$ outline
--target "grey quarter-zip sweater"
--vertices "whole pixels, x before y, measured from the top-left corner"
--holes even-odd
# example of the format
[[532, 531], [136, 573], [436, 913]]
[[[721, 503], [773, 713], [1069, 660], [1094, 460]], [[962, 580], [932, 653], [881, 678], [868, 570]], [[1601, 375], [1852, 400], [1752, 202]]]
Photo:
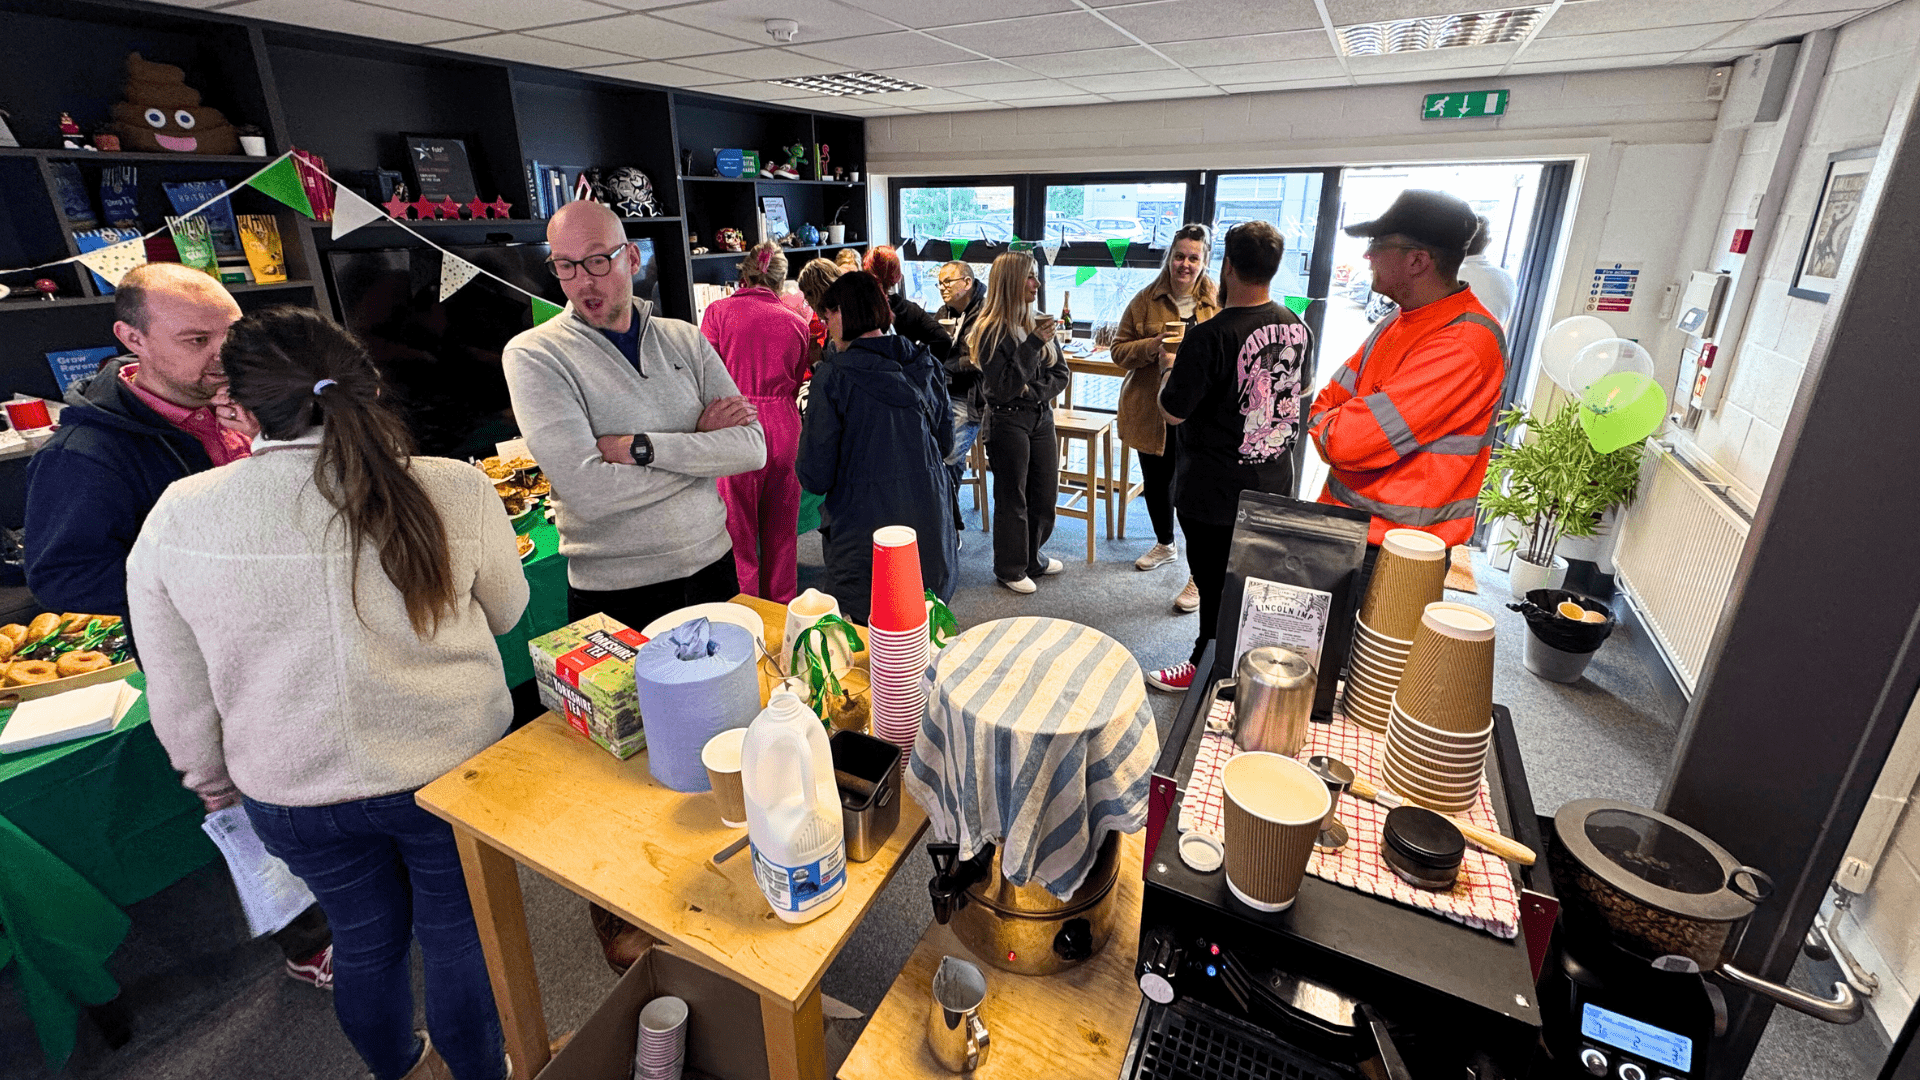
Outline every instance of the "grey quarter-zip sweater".
[[[551, 484], [562, 553], [568, 558], [569, 584], [586, 591], [616, 591], [686, 577], [720, 559], [731, 547], [716, 478], [762, 469], [767, 445], [760, 423], [705, 432], [695, 430], [706, 405], [739, 392], [715, 350], [692, 323], [653, 316], [648, 303], [635, 299], [635, 318], [639, 320], [638, 371], [611, 341], [567, 306], [561, 313], [511, 339], [502, 357], [516, 419], [532, 454]], [[649, 434], [656, 454], [651, 466], [612, 465], [603, 460], [595, 440], [604, 435]]]

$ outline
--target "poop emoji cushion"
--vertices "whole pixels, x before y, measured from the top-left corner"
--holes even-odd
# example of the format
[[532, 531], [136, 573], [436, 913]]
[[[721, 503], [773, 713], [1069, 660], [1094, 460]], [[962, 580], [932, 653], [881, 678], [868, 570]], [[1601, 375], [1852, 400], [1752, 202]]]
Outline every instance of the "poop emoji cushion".
[[113, 127], [128, 151], [193, 153], [227, 155], [239, 152], [237, 132], [220, 111], [200, 104], [201, 93], [185, 84], [185, 73], [180, 67], [147, 61], [135, 52], [126, 59], [127, 81], [124, 90], [125, 100], [112, 105]]

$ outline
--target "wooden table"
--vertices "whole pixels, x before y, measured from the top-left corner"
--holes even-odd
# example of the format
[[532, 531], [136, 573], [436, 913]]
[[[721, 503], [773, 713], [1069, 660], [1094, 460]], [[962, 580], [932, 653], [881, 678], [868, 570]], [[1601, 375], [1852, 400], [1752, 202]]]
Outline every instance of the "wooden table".
[[[711, 795], [677, 793], [651, 780], [645, 752], [621, 762], [549, 712], [419, 791], [419, 805], [453, 824], [516, 1079], [531, 1079], [551, 1056], [516, 868], [522, 862], [580, 895], [615, 912], [674, 952], [758, 993], [771, 1077], [825, 1080], [827, 1073], [819, 980], [927, 826], [924, 811], [911, 799], [901, 799], [900, 821], [886, 846], [871, 861], [847, 864], [847, 886], [839, 904], [815, 921], [794, 927], [777, 920], [753, 880], [747, 851], [715, 866], [710, 857], [745, 833], [722, 826]], [[769, 648], [777, 654], [783, 642], [784, 606], [741, 595], [734, 600], [762, 613]], [[762, 700], [773, 679], [761, 661]]]
[[1083, 357], [1076, 357], [1070, 354], [1065, 357], [1071, 372], [1084, 374], [1122, 378], [1127, 374], [1127, 370], [1114, 363], [1107, 350], [1102, 349]]
[[975, 962], [986, 973], [989, 989], [983, 1013], [992, 1041], [986, 1064], [972, 1075], [975, 1080], [1024, 1080], [1031, 1077], [1058, 1080], [1112, 1080], [1122, 1067], [1141, 996], [1134, 977], [1142, 899], [1143, 835], [1137, 832], [1123, 837], [1113, 936], [1098, 956], [1077, 968], [1049, 977], [1019, 976], [981, 963], [945, 925], [930, 926], [838, 1073], [839, 1080], [953, 1080], [928, 1051], [926, 1032], [932, 978], [944, 954]]

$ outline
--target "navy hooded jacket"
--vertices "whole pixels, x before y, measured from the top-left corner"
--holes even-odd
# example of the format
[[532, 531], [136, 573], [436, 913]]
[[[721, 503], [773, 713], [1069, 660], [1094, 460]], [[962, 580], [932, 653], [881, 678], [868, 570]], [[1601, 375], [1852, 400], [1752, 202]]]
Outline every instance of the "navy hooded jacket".
[[951, 477], [943, 462], [952, 449], [952, 421], [944, 370], [928, 350], [897, 335], [858, 338], [815, 369], [795, 469], [804, 489], [823, 495], [832, 530], [825, 546], [826, 591], [838, 600], [844, 615], [865, 624], [871, 607], [873, 531], [885, 526], [904, 525], [915, 528], [925, 586], [947, 602], [957, 586], [957, 537], [949, 510]]
[[57, 433], [28, 462], [24, 537], [27, 583], [38, 603], [47, 610], [128, 616], [125, 561], [145, 519], [165, 488], [177, 479], [212, 468], [212, 461], [196, 437], [169, 424], [123, 384], [118, 372], [131, 358], [122, 357], [108, 363], [97, 375], [69, 390]]

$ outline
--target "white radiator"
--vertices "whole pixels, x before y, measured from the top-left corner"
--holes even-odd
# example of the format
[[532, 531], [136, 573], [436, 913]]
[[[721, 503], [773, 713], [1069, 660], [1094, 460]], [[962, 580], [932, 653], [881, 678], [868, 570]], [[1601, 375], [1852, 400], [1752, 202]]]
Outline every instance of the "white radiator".
[[1668, 448], [1649, 441], [1652, 462], [1638, 498], [1624, 516], [1615, 559], [1617, 573], [1629, 597], [1688, 696], [1692, 694], [1728, 594], [1750, 526], [1748, 514], [1723, 494], [1723, 486], [1710, 481]]

